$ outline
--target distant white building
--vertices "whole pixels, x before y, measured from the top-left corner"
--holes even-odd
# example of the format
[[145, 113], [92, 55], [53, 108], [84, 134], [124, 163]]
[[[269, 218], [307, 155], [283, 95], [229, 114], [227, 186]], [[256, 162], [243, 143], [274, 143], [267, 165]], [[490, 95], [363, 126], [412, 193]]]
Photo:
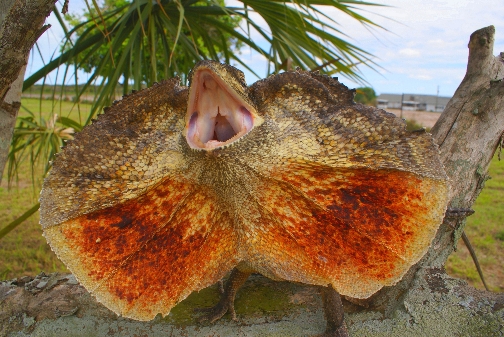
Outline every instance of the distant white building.
[[447, 104], [451, 97], [447, 97], [431, 95], [405, 94], [380, 94], [377, 98], [377, 107], [381, 109], [401, 109], [401, 99], [402, 101], [402, 106], [403, 110], [426, 111], [439, 112], [443, 112]]

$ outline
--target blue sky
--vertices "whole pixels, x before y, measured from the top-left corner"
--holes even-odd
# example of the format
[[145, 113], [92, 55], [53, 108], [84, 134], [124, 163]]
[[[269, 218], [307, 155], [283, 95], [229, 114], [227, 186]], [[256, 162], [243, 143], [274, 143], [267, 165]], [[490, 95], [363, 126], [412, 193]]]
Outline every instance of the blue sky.
[[452, 96], [464, 76], [466, 71], [468, 52], [467, 46], [470, 34], [476, 30], [493, 24], [496, 29], [494, 56], [504, 51], [504, 0], [410, 0], [387, 0], [381, 2], [394, 7], [377, 9], [375, 12], [394, 20], [388, 20], [378, 16], [371, 17], [388, 29], [389, 33], [377, 32], [374, 36], [365, 30], [355, 30], [354, 38], [360, 45], [378, 57], [376, 61], [384, 70], [378, 73], [363, 69], [364, 75], [378, 93], [401, 93], [436, 94], [438, 85], [440, 96]]
[[[467, 44], [471, 33], [476, 30], [493, 24], [496, 29], [494, 56], [504, 51], [504, 0], [377, 0], [375, 1], [390, 7], [367, 7], [367, 11], [362, 13], [388, 30], [370, 30], [335, 10], [333, 16], [340, 24], [338, 28], [346, 33], [349, 41], [376, 56], [375, 62], [383, 68], [374, 71], [365, 67], [361, 68], [363, 76], [377, 93], [410, 93], [435, 95], [438, 87], [440, 96], [452, 96], [465, 74], [468, 53]], [[58, 47], [63, 35], [54, 17], [49, 17], [48, 22], [54, 26], [39, 39], [39, 46], [47, 61]], [[261, 56], [244, 49], [241, 53], [243, 59], [261, 75], [266, 74], [266, 63]], [[27, 69], [27, 76], [38, 69], [42, 63], [35, 55], [29, 63]], [[70, 0], [70, 12], [80, 12], [84, 6], [81, 0]], [[360, 85], [344, 78], [339, 79], [349, 87], [355, 87]], [[249, 83], [253, 83], [257, 78], [246, 72], [246, 77]], [[79, 78], [85, 81], [87, 74], [81, 73]], [[51, 82], [56, 80], [52, 75]]]

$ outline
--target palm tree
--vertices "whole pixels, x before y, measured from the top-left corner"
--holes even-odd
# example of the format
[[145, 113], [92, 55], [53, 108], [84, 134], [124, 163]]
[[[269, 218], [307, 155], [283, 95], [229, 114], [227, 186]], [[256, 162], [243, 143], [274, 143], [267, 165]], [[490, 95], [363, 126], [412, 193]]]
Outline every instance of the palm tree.
[[[223, 0], [153, 0], [118, 1], [106, 0], [101, 9], [94, 0], [92, 6], [85, 0], [89, 10], [82, 19], [73, 19], [74, 27], [68, 30], [64, 19], [57, 10], [53, 11], [66, 33], [60, 54], [24, 81], [23, 91], [40, 81], [45, 82], [46, 76], [54, 70], [62, 68], [65, 84], [69, 78], [73, 78], [76, 102], [92, 87], [99, 93], [93, 97], [92, 108], [83, 121], [52, 117], [42, 119], [32, 115], [20, 118], [16, 126], [9, 156], [8, 180], [12, 180], [20, 163], [28, 157], [32, 170], [40, 162], [44, 163], [44, 176], [50, 168], [49, 159], [64, 145], [64, 139], [70, 139], [72, 130], [78, 131], [90, 122], [101, 109], [115, 100], [119, 89], [125, 94], [134, 89], [138, 90], [164, 78], [179, 76], [183, 82], [195, 62], [204, 59], [213, 59], [228, 63], [235, 63], [257, 75], [241, 57], [238, 48], [245, 47], [264, 56], [268, 66], [268, 74], [297, 67], [307, 70], [317, 70], [329, 75], [337, 73], [354, 80], [364, 82], [357, 66], [376, 67], [371, 54], [345, 40], [346, 35], [340, 30], [334, 12], [349, 16], [370, 28], [383, 28], [356, 11], [368, 7], [381, 5], [357, 0], [293, 0], [289, 1], [271, 0], [245, 0], [233, 1], [233, 5], [226, 5]], [[39, 208], [36, 203], [30, 210], [0, 231], [1, 238]], [[91, 73], [85, 85], [78, 85], [77, 69], [83, 69]]]

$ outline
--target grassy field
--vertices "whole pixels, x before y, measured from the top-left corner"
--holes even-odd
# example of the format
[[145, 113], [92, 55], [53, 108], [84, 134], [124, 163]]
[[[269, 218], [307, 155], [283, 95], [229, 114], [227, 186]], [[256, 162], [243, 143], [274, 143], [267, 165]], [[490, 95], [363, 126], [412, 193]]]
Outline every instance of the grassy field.
[[31, 112], [34, 116], [38, 117], [42, 116], [43, 118], [47, 119], [55, 114], [62, 117], [69, 117], [82, 124], [84, 123], [91, 109], [91, 104], [77, 103], [66, 101], [40, 100], [36, 98], [22, 98], [22, 104], [19, 115], [21, 117], [28, 116], [28, 112]]
[[[473, 207], [476, 213], [468, 218], [465, 231], [473, 246], [476, 252], [488, 286], [493, 291], [500, 292], [504, 292], [504, 153], [502, 153], [503, 160], [499, 161], [495, 154], [490, 167], [489, 174], [492, 178], [486, 182], [485, 187]], [[451, 255], [446, 266], [447, 270], [450, 274], [466, 280], [471, 284], [480, 289], [484, 289], [469, 253], [462, 240], [458, 244], [457, 252]]]
[[[504, 161], [499, 161], [494, 157], [490, 169], [491, 180], [487, 181], [486, 186], [474, 206], [475, 214], [468, 218], [466, 232], [476, 250], [488, 284], [493, 291], [504, 292]], [[8, 279], [25, 275], [35, 275], [41, 272], [66, 271], [65, 266], [59, 261], [46, 243], [39, 225], [38, 212], [0, 241], [0, 279]], [[41, 178], [37, 179], [33, 187], [29, 178], [30, 174], [27, 166], [23, 166], [19, 173], [19, 181], [9, 192], [7, 188], [7, 180], [5, 176], [0, 187], [0, 229], [17, 218], [37, 202], [41, 184]], [[483, 287], [467, 250], [461, 240], [457, 251], [450, 257], [446, 267], [449, 273], [457, 277], [465, 279], [471, 284], [480, 289]], [[76, 119], [80, 115], [83, 119], [89, 109], [89, 105], [81, 104], [79, 113], [78, 107], [70, 102], [61, 102], [54, 104], [50, 101], [42, 101], [42, 111], [54, 113], [65, 116], [71, 111], [71, 117]], [[35, 99], [23, 99], [23, 106], [37, 115], [41, 104]]]
[[[64, 101], [70, 101], [75, 100], [76, 94], [84, 89], [84, 85], [79, 85], [77, 89], [75, 86], [68, 85], [61, 87], [61, 85], [51, 86], [53, 85], [36, 85], [38, 84], [32, 86], [27, 90], [23, 92], [22, 97], [25, 98], [34, 98], [39, 99], [41, 96], [43, 100], [53, 99], [60, 99]], [[81, 95], [80, 98], [81, 101], [90, 101], [97, 96], [101, 89], [97, 86], [88, 86]], [[123, 85], [118, 84], [115, 90], [116, 96], [119, 97], [123, 94]]]
[[[65, 267], [56, 257], [42, 236], [42, 232], [38, 223], [38, 212], [16, 228], [0, 241], [0, 280], [25, 275], [35, 275], [41, 272], [66, 271]], [[42, 184], [43, 165], [36, 165], [34, 172], [34, 182], [31, 181], [31, 172], [26, 160], [20, 167], [18, 173], [18, 180], [14, 180], [10, 190], [8, 189], [7, 168], [5, 169], [0, 190], [0, 228], [2, 228], [25, 212], [38, 202], [39, 191]], [[23, 98], [19, 116], [27, 117], [30, 111], [37, 119], [42, 118], [48, 120], [54, 115], [72, 118], [82, 124], [90, 110], [90, 104], [76, 104], [72, 102], [64, 101], [41, 100], [32, 98]]]

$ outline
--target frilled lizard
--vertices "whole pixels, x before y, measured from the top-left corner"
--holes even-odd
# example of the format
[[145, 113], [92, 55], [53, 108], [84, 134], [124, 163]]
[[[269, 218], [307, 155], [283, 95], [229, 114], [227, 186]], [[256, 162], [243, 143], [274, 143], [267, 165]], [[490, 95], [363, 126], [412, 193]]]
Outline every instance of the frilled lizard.
[[41, 193], [41, 222], [45, 236], [51, 247], [77, 278], [99, 301], [118, 314], [138, 320], [150, 320], [159, 313], [165, 315], [192, 292], [215, 283], [233, 270], [222, 299], [205, 317], [212, 321], [233, 310], [234, 293], [252, 271], [274, 279], [324, 286], [323, 295], [328, 323], [326, 335], [345, 335], [339, 294], [365, 299], [384, 286], [393, 285], [424, 255], [443, 217], [447, 202], [447, 179], [431, 136], [424, 132], [406, 132], [404, 121], [385, 111], [353, 103], [353, 92], [333, 78], [306, 71], [285, 72], [247, 86], [242, 73], [233, 67], [209, 61], [197, 63], [190, 76], [190, 87], [179, 86], [179, 79], [171, 79], [124, 97], [70, 141], [56, 159]]

